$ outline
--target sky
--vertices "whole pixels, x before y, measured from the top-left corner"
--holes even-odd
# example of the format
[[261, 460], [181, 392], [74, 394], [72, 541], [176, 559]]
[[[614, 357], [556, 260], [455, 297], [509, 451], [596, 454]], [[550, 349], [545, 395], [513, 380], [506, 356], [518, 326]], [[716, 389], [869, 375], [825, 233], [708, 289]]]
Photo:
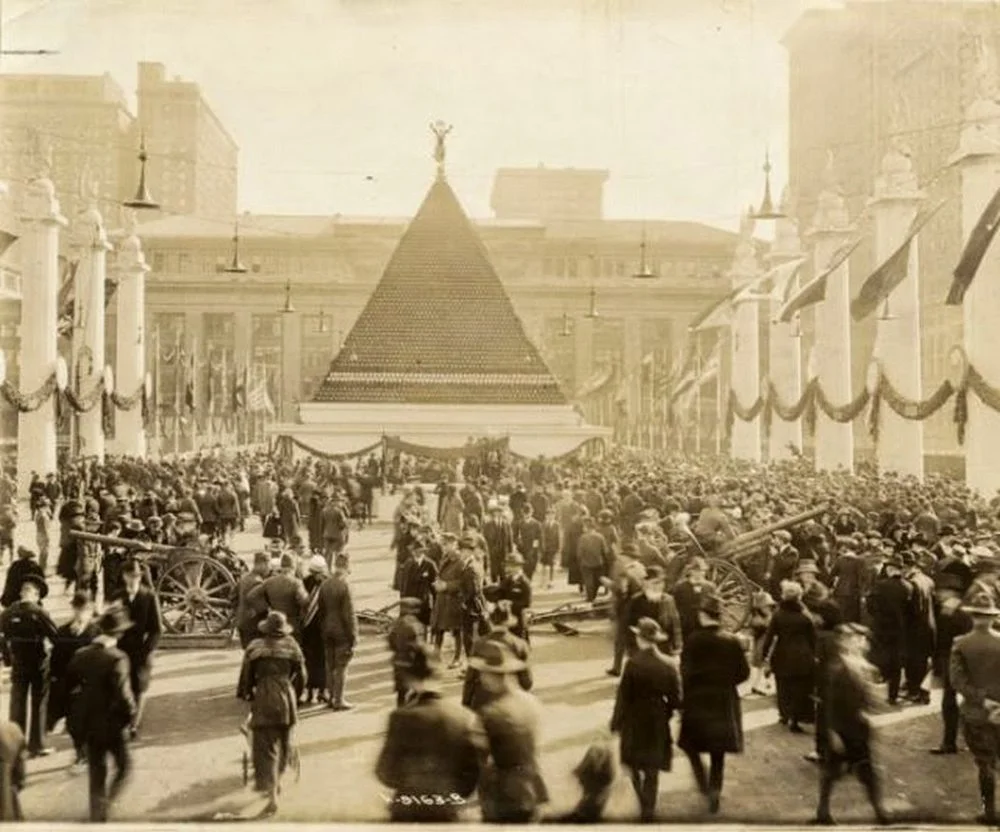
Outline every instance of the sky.
[[138, 61], [164, 62], [168, 75], [195, 81], [240, 147], [239, 209], [263, 213], [412, 215], [433, 177], [431, 122], [439, 118], [455, 126], [448, 140], [448, 178], [471, 215], [487, 218], [493, 174], [498, 167], [579, 167], [608, 169], [604, 215], [616, 218], [694, 220], [735, 230], [744, 207], [761, 199], [763, 151], [770, 148], [776, 194], [784, 184], [787, 148], [787, 65], [780, 37], [805, 7], [830, 4], [811, 0], [1, 0], [5, 49], [59, 49], [59, 55], [40, 57], [3, 56], [0, 71], [113, 75], [133, 102]]

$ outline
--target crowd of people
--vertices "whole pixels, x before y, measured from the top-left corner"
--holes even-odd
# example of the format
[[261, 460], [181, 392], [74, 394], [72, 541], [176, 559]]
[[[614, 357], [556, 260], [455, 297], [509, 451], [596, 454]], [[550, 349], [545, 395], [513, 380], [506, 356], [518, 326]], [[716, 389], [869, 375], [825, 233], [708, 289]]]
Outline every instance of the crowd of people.
[[[863, 783], [878, 821], [887, 819], [872, 751], [872, 709], [928, 704], [933, 675], [942, 683], [942, 738], [931, 754], [956, 755], [960, 726], [977, 765], [982, 822], [995, 822], [995, 767], [1000, 744], [1000, 643], [990, 626], [1000, 614], [1000, 499], [973, 494], [956, 480], [930, 476], [923, 482], [868, 472], [816, 473], [804, 459], [770, 466], [613, 452], [601, 458], [471, 466], [459, 477], [440, 467], [435, 501], [423, 486], [403, 486], [385, 579], [399, 595], [398, 615], [387, 637], [398, 708], [392, 713], [375, 775], [395, 794], [388, 808], [393, 820], [456, 820], [476, 793], [484, 821], [600, 820], [619, 764], [628, 768], [643, 821], [656, 818], [660, 773], [673, 767], [673, 716], [680, 716], [676, 746], [686, 754], [710, 815], [720, 812], [726, 756], [744, 750], [741, 702], [747, 697], [775, 696], [779, 720], [791, 734], [813, 735], [802, 756], [820, 769], [816, 821], [831, 823], [830, 793], [847, 769]], [[102, 819], [130, 773], [128, 742], [139, 729], [161, 622], [148, 570], [130, 548], [79, 540], [73, 529], [157, 544], [223, 546], [253, 517], [265, 540], [233, 591], [234, 622], [245, 655], [237, 693], [250, 704], [244, 728], [252, 749], [254, 787], [265, 798], [264, 816], [277, 812], [281, 778], [294, 756], [299, 707], [318, 701], [337, 713], [350, 711], [348, 670], [360, 636], [351, 585], [350, 541], [355, 528], [371, 520], [375, 488], [385, 480], [375, 457], [354, 464], [238, 455], [158, 463], [123, 460], [72, 465], [32, 483], [30, 505], [38, 552], [4, 536], [10, 555], [0, 625], [12, 674], [11, 720], [23, 733], [19, 754], [46, 754], [45, 735], [64, 716], [79, 760], [90, 770], [93, 819]], [[568, 818], [553, 818], [538, 756], [541, 705], [533, 694], [531, 633], [536, 594], [563, 577], [593, 609], [607, 609], [615, 627], [607, 674], [619, 679], [604, 741], [591, 748], [575, 772], [583, 796]], [[772, 530], [736, 559], [753, 587], [738, 633], [727, 631], [735, 602], [711, 582], [713, 564], [741, 534], [765, 527]], [[73, 596], [73, 620], [58, 628], [42, 606], [53, 567]], [[17, 510], [9, 483], [0, 481], [0, 536]], [[443, 694], [450, 673], [462, 677], [460, 700]], [[49, 563], [49, 527], [58, 524], [56, 558]], [[117, 691], [114, 700], [96, 701], [98, 683]], [[109, 791], [106, 785], [108, 755], [118, 766]], [[819, 508], [812, 519], [795, 523], [797, 515]]]

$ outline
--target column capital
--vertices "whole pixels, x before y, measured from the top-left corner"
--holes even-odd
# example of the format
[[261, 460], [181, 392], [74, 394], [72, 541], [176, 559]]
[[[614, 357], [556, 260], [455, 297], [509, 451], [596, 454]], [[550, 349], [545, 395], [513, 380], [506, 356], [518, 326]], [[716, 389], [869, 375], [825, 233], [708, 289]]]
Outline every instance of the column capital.
[[873, 196], [868, 202], [869, 207], [886, 204], [917, 203], [923, 200], [927, 195], [919, 188], [918, 178], [913, 169], [910, 149], [897, 138], [882, 160], [880, 175], [876, 176]]
[[54, 225], [64, 227], [68, 225], [66, 218], [62, 215], [60, 205], [55, 193], [55, 187], [51, 180], [44, 178], [33, 180], [27, 184], [24, 194], [23, 209], [19, 218], [22, 222]]

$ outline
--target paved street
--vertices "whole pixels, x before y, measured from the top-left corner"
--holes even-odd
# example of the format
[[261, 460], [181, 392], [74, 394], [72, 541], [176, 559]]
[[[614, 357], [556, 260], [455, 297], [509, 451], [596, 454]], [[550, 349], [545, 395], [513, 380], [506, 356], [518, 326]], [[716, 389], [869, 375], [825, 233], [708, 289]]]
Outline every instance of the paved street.
[[[135, 780], [118, 807], [119, 820], [193, 820], [232, 815], [250, 817], [258, 807], [242, 784], [242, 741], [237, 728], [247, 708], [233, 695], [241, 654], [237, 649], [165, 651], [159, 653], [142, 737], [135, 750]], [[301, 780], [288, 780], [277, 821], [378, 820], [386, 816], [379, 786], [371, 774], [389, 709], [394, 701], [383, 637], [367, 634], [351, 667], [348, 696], [358, 707], [351, 713], [333, 713], [318, 707], [305, 709], [298, 737], [302, 761]], [[610, 648], [608, 625], [597, 621], [585, 624], [580, 637], [559, 636], [546, 627], [533, 635], [536, 690], [545, 705], [543, 765], [556, 810], [569, 809], [578, 795], [568, 773], [609, 718], [616, 681], [605, 676]], [[971, 757], [932, 758], [923, 750], [937, 743], [939, 727], [936, 696], [933, 704], [878, 716], [882, 729], [879, 758], [886, 773], [887, 806], [901, 820], [969, 821], [975, 813], [975, 777]], [[816, 770], [800, 756], [811, 748], [811, 737], [794, 737], [777, 726], [773, 699], [745, 699], [746, 755], [729, 759], [721, 820], [805, 822], [811, 817], [816, 788]], [[29, 763], [29, 781], [23, 797], [26, 818], [68, 821], [86, 818], [86, 776], [69, 774], [68, 738], [53, 737], [56, 755]], [[359, 608], [379, 608], [395, 598], [388, 588], [392, 567], [388, 552], [389, 528], [382, 526], [355, 535], [352, 547], [354, 570], [352, 578]], [[683, 755], [662, 782], [661, 813], [672, 819], [694, 821], [704, 814]], [[870, 819], [859, 785], [846, 780], [835, 798], [834, 811], [840, 821], [867, 823]], [[622, 820], [633, 818], [637, 809], [630, 787], [624, 779], [615, 790], [608, 816]], [[575, 596], [559, 588], [540, 592], [535, 607], [543, 610]], [[58, 620], [65, 620], [67, 604], [61, 587], [54, 581], [50, 607]], [[238, 540], [238, 549], [249, 553], [257, 540], [249, 533]], [[457, 694], [460, 682], [454, 677], [448, 688]]]

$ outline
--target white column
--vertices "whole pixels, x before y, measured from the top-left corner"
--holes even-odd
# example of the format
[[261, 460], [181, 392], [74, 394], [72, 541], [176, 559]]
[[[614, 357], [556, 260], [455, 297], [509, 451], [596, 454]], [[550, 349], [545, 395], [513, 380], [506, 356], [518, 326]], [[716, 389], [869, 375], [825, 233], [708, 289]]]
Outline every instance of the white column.
[[642, 351], [640, 318], [630, 316], [625, 319], [623, 367], [628, 415], [623, 443], [627, 445], [638, 444], [638, 422], [641, 411], [640, 380]]
[[[146, 331], [145, 318], [145, 276], [149, 270], [138, 235], [134, 216], [130, 215], [125, 238], [119, 246], [118, 263], [116, 371], [115, 376], [116, 390], [121, 397], [132, 397], [145, 382]], [[115, 410], [115, 436], [113, 447], [116, 454], [128, 456], [145, 456], [147, 452], [147, 440], [141, 405], [129, 410]]]
[[[845, 262], [828, 280], [825, 300], [815, 306], [815, 344], [814, 355], [818, 380], [829, 401], [836, 406], [846, 405], [852, 400], [849, 263]], [[819, 196], [819, 204], [812, 228], [808, 235], [813, 243], [816, 273], [825, 269], [834, 254], [853, 234], [842, 195], [832, 176], [832, 169], [827, 169], [826, 186]], [[815, 465], [817, 470], [835, 470], [840, 468], [853, 472], [854, 443], [852, 423], [833, 422], [817, 407]]]
[[[801, 336], [799, 322], [780, 323], [776, 319], [783, 302], [779, 298], [770, 303], [769, 360], [769, 376], [776, 393], [784, 404], [791, 405], [797, 402], [802, 394], [802, 373]], [[772, 267], [801, 257], [801, 246], [796, 222], [792, 217], [792, 208], [786, 188], [781, 201], [781, 209], [786, 216], [776, 222], [776, 237], [768, 265]], [[770, 425], [768, 460], [789, 460], [792, 456], [791, 445], [801, 451], [803, 445], [802, 420], [784, 421], [773, 412]]]
[[[874, 359], [880, 363], [884, 375], [902, 395], [911, 400], [923, 399], [920, 312], [918, 248], [916, 241], [911, 245], [907, 277], [891, 294], [888, 301], [888, 314], [878, 320]], [[909, 157], [900, 146], [892, 148], [882, 161], [882, 174], [876, 180], [874, 197], [870, 203], [875, 225], [875, 260], [881, 264], [890, 257], [904, 240], [915, 217], [923, 195], [919, 190]], [[879, 470], [923, 478], [924, 439], [922, 422], [902, 419], [883, 400], [879, 413], [879, 431], [876, 451]]]
[[[76, 296], [80, 313], [76, 323], [80, 328], [79, 348], [76, 354], [77, 369], [71, 373], [70, 384], [80, 396], [88, 396], [96, 385], [102, 385], [105, 365], [105, 322], [106, 300], [105, 290], [107, 253], [111, 247], [108, 243], [102, 217], [94, 203], [81, 215], [77, 241], [80, 252], [80, 261], [76, 276]], [[105, 437], [103, 428], [102, 407], [99, 400], [96, 406], [79, 416], [79, 448], [81, 456], [96, 457], [102, 462], [105, 455]]]
[[[760, 371], [759, 310], [757, 299], [734, 303], [732, 318], [732, 362], [731, 387], [741, 407], [751, 407], [761, 395]], [[761, 435], [761, 416], [747, 422], [736, 416], [732, 419], [731, 456], [735, 459], [760, 461], [762, 448]], [[753, 240], [753, 223], [747, 214], [742, 223], [741, 236], [731, 274], [734, 287], [747, 285], [760, 275]]]
[[[19, 388], [23, 393], [30, 394], [44, 384], [54, 371], [57, 354], [57, 303], [59, 276], [58, 256], [60, 228], [68, 224], [61, 214], [53, 183], [47, 178], [39, 178], [28, 184], [25, 190], [24, 209], [21, 219], [23, 235], [20, 243], [22, 255], [22, 281]], [[56, 471], [56, 432], [54, 403], [50, 400], [33, 412], [19, 414], [17, 454], [18, 484], [19, 495], [26, 496], [32, 473], [42, 475]]]
[[[968, 109], [958, 151], [952, 161], [960, 166], [962, 178], [962, 215], [963, 237], [967, 240], [990, 199], [1000, 187], [1000, 105], [996, 104], [997, 84], [995, 67], [989, 59], [981, 61], [978, 96]], [[1000, 320], [1000, 247], [995, 242], [988, 249], [975, 277], [964, 298], [964, 347], [968, 360], [991, 386], [1000, 387], [1000, 352], [997, 348], [998, 324]], [[965, 442], [966, 480], [968, 486], [989, 500], [1000, 488], [1000, 415], [983, 404], [974, 393], [968, 395], [968, 419]]]

